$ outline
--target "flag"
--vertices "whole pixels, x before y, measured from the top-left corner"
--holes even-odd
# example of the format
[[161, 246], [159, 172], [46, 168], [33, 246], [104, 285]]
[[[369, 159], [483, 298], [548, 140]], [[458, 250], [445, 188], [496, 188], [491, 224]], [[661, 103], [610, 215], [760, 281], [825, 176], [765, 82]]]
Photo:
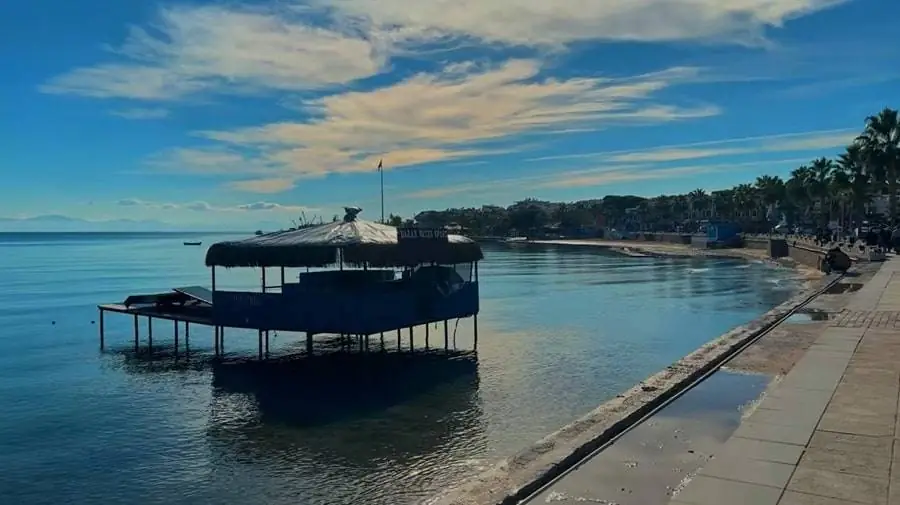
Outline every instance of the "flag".
[[379, 160], [378, 166], [377, 167], [377, 171], [380, 172], [382, 171], [383, 167], [383, 160]]

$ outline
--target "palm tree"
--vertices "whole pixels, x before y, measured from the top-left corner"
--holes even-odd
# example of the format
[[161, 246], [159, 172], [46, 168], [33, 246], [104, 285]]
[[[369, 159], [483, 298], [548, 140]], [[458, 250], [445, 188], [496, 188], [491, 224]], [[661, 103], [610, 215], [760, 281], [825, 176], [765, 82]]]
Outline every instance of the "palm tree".
[[823, 224], [829, 220], [830, 216], [831, 203], [829, 188], [835, 166], [832, 160], [823, 157], [813, 161], [810, 167], [810, 176], [807, 181], [810, 194], [815, 205], [817, 205], [819, 211], [818, 216], [820, 224]]
[[854, 143], [847, 147], [844, 153], [839, 154], [834, 177], [839, 181], [837, 185], [847, 196], [848, 213], [849, 221], [854, 222], [862, 221], [866, 206], [871, 200], [871, 177], [867, 170], [863, 151], [860, 144]]
[[898, 170], [900, 170], [900, 121], [897, 110], [886, 108], [876, 115], [867, 117], [864, 131], [857, 139], [866, 162], [866, 166], [874, 179], [888, 195], [890, 223], [896, 224], [898, 187]]

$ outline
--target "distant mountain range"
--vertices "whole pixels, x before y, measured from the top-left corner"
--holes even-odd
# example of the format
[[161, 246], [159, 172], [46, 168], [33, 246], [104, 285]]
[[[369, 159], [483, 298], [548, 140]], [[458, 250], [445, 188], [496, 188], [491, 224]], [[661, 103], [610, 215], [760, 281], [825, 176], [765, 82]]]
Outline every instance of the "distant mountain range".
[[[0, 232], [166, 232], [189, 231], [200, 231], [197, 226], [181, 226], [154, 220], [136, 220], [124, 219], [95, 221], [76, 218], [60, 215], [42, 215], [28, 218], [0, 218]], [[203, 226], [202, 231], [234, 231], [234, 227], [212, 226]], [[252, 233], [253, 229], [246, 232]]]

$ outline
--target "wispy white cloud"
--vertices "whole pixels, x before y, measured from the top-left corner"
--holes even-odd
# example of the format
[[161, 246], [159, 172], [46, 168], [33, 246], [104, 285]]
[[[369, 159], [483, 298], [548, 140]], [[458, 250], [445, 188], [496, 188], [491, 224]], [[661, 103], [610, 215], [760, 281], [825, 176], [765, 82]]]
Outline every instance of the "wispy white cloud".
[[730, 163], [663, 166], [651, 164], [630, 164], [608, 165], [584, 169], [545, 173], [522, 177], [497, 179], [423, 189], [407, 193], [405, 197], [411, 199], [429, 199], [461, 194], [475, 194], [504, 193], [515, 190], [540, 189], [562, 189], [605, 186], [615, 184], [653, 180], [676, 179], [703, 174], [724, 173], [756, 167], [768, 168], [792, 164], [799, 164], [809, 160], [805, 158], [784, 159]]
[[613, 0], [550, 2], [542, 0], [458, 0], [450, 5], [444, 0], [316, 0], [317, 5], [331, 7], [354, 18], [366, 20], [381, 30], [390, 30], [409, 45], [439, 37], [470, 37], [489, 42], [521, 46], [544, 45], [552, 46], [590, 40], [623, 41], [686, 41], [709, 40], [755, 44], [763, 41], [766, 28], [779, 27], [788, 20], [839, 4], [846, 0], [643, 0], [625, 2]]
[[236, 190], [245, 192], [254, 193], [271, 194], [284, 192], [293, 189], [296, 185], [296, 181], [291, 178], [271, 178], [267, 179], [254, 179], [229, 182], [229, 187]]
[[309, 103], [308, 108], [316, 117], [308, 122], [284, 122], [243, 129], [200, 132], [203, 136], [217, 143], [218, 151], [238, 148], [257, 153], [251, 160], [243, 159], [241, 166], [275, 169], [280, 180], [336, 173], [372, 171], [382, 157], [385, 169], [492, 154], [503, 151], [487, 147], [485, 142], [503, 140], [515, 134], [555, 130], [561, 126], [576, 127], [587, 124], [618, 125], [650, 122], [657, 123], [714, 115], [719, 112], [715, 106], [685, 107], [661, 103], [658, 93], [694, 76], [694, 69], [678, 68], [623, 80], [598, 77], [563, 80], [540, 77], [542, 66], [535, 60], [514, 60], [498, 66], [452, 65], [439, 74], [420, 74], [390, 86], [367, 92], [349, 92], [327, 96]]
[[287, 205], [271, 202], [262, 201], [245, 204], [226, 206], [217, 206], [204, 201], [196, 201], [180, 203], [150, 201], [134, 198], [125, 198], [115, 202], [117, 206], [130, 207], [137, 207], [168, 210], [186, 210], [198, 212], [279, 212], [288, 213], [311, 212], [319, 209], [303, 206]]
[[169, 7], [160, 10], [157, 21], [149, 27], [132, 26], [124, 42], [112, 49], [113, 59], [91, 66], [78, 68], [51, 79], [40, 88], [47, 93], [68, 93], [100, 98], [130, 98], [144, 100], [172, 100], [203, 91], [303, 90], [350, 82], [377, 74], [385, 68], [393, 55], [411, 55], [440, 43], [470, 40], [524, 47], [562, 46], [576, 41], [714, 41], [753, 44], [763, 42], [766, 28], [781, 26], [784, 22], [849, 0], [645, 0], [626, 2], [603, 0], [551, 3], [541, 0], [458, 0], [450, 9], [445, 0], [314, 0], [308, 5], [291, 2], [271, 2], [266, 6], [242, 7], [218, 5]]
[[115, 110], [110, 113], [113, 115], [128, 119], [142, 120], [145, 119], [162, 119], [168, 117], [170, 112], [168, 109], [162, 108], [128, 108], [130, 109]]
[[348, 82], [376, 74], [387, 61], [376, 43], [345, 24], [331, 28], [315, 26], [281, 8], [244, 8], [217, 6], [184, 6], [162, 9], [156, 24], [148, 28], [133, 26], [123, 44], [113, 50], [114, 61], [76, 69], [52, 79], [40, 88], [45, 92], [75, 94], [98, 98], [130, 98], [144, 100], [172, 100], [202, 91], [301, 90]]
[[[660, 162], [765, 153], [810, 151], [840, 147], [848, 145], [858, 133], [858, 129], [842, 128], [805, 132], [774, 134], [770, 135], [713, 140], [660, 146], [646, 149], [630, 150], [619, 150], [546, 156], [529, 158], [524, 161], [539, 162], [572, 159], [597, 159], [616, 163], [635, 162]], [[739, 147], [715, 147], [734, 145]]]

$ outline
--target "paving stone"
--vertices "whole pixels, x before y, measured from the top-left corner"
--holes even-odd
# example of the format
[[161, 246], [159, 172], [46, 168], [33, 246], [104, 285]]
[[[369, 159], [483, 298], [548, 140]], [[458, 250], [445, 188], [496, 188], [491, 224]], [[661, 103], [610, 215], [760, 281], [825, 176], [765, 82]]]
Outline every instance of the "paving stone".
[[819, 430], [863, 435], [876, 436], [890, 436], [894, 435], [895, 419], [893, 416], [862, 416], [826, 411], [818, 425]]
[[886, 480], [843, 473], [807, 468], [801, 464], [796, 469], [788, 485], [787, 489], [798, 492], [864, 503], [869, 503], [881, 505], [886, 503], [888, 488]]
[[710, 477], [697, 476], [679, 493], [674, 497], [672, 503], [680, 503], [694, 505], [777, 505], [782, 489]]
[[794, 470], [794, 465], [747, 458], [741, 455], [722, 456], [700, 470], [699, 475], [779, 488], [783, 489], [787, 484]]
[[815, 495], [797, 492], [788, 490], [782, 496], [777, 505], [851, 505], [863, 502], [858, 502]]
[[877, 448], [861, 446], [856, 446], [849, 444], [835, 444], [826, 448], [807, 448], [800, 462], [800, 466], [814, 469], [839, 472], [857, 475], [877, 477], [887, 481], [891, 465], [891, 457], [889, 445]]
[[727, 443], [722, 455], [741, 455], [747, 458], [758, 460], [775, 462], [796, 465], [804, 451], [802, 446], [790, 444], [785, 444], [760, 440], [748, 439], [740, 437], [732, 437]]
[[846, 444], [852, 446], [857, 446], [869, 448], [889, 448], [891, 444], [891, 439], [884, 437], [878, 437], [823, 431], [817, 430], [813, 435], [809, 443], [809, 447], [816, 448], [827, 448], [832, 446]]
[[807, 429], [789, 426], [782, 426], [763, 423], [755, 423], [747, 420], [738, 427], [733, 436], [767, 441], [805, 446], [811, 437], [811, 431]]
[[795, 407], [785, 410], [774, 410], [760, 407], [755, 410], [748, 420], [755, 423], [763, 423], [784, 426], [793, 426], [807, 429], [811, 434], [818, 423], [822, 413], [819, 409], [805, 409], [799, 405]]

